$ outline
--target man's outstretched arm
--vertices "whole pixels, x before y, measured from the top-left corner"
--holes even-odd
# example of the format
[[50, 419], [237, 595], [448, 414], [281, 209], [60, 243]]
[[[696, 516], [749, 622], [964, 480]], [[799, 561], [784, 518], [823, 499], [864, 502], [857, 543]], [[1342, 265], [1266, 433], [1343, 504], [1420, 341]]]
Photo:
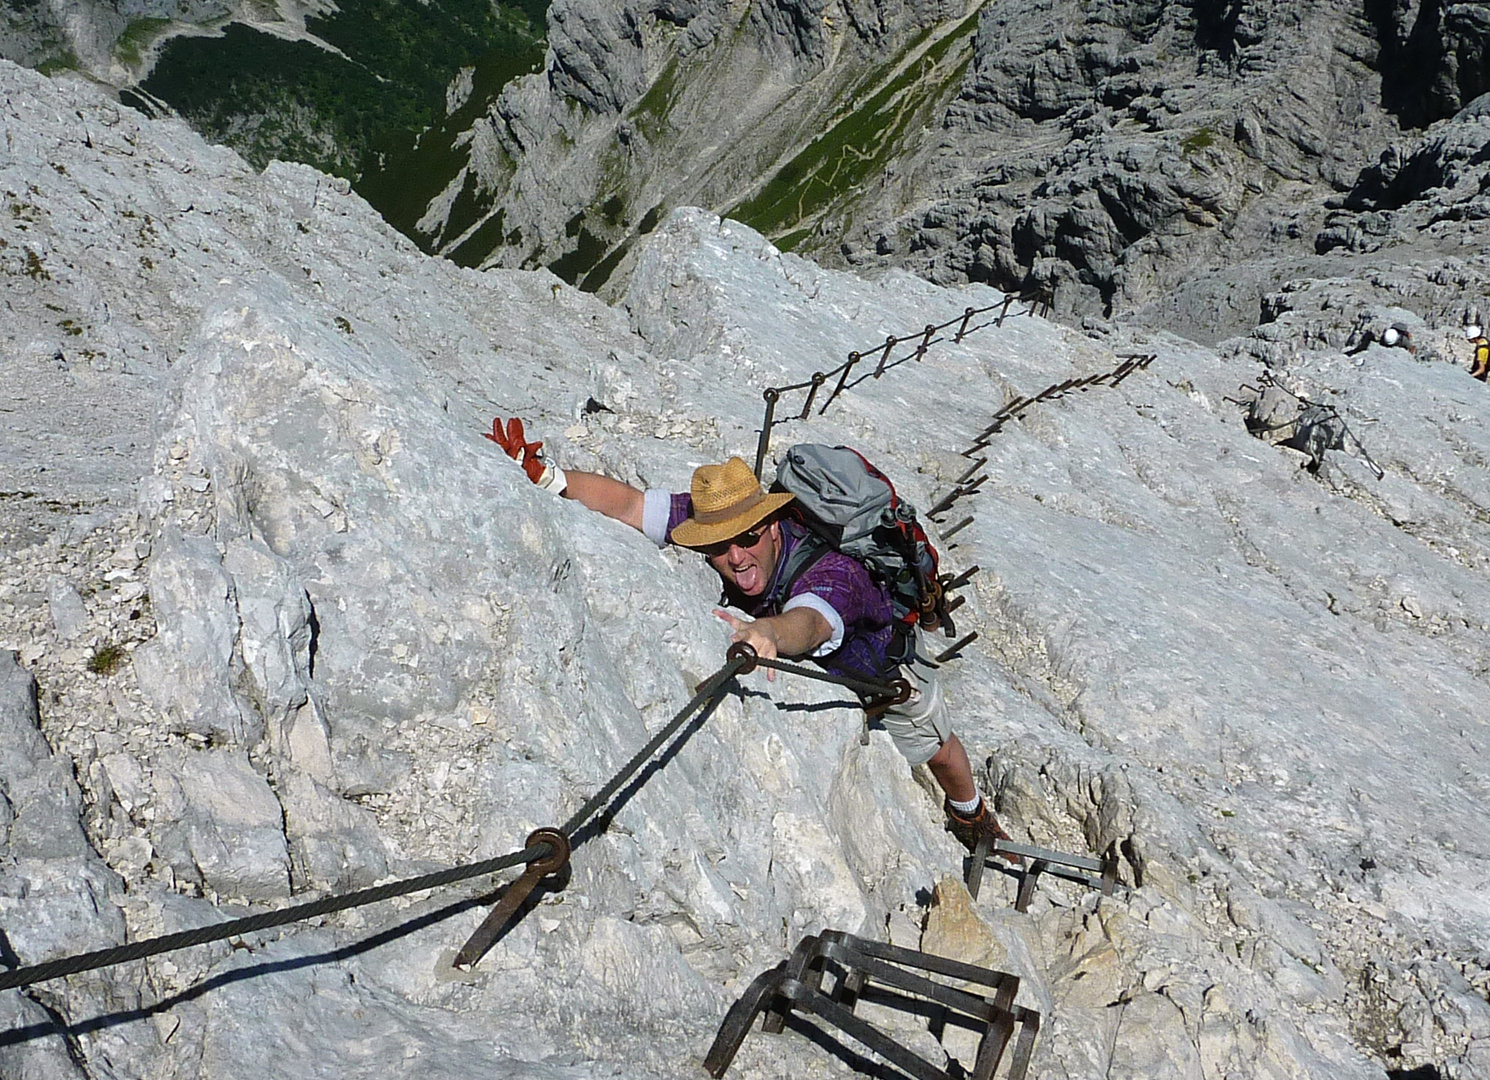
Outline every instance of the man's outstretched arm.
[[644, 493], [631, 485], [603, 475], [567, 469], [564, 473], [567, 483], [562, 496], [579, 502], [589, 509], [622, 522], [640, 531], [643, 526]]
[[[832, 629], [824, 616], [812, 608], [799, 607], [774, 616], [767, 616], [751, 620], [741, 618], [717, 608], [714, 613], [734, 629], [732, 641], [748, 643], [762, 658], [773, 659], [778, 657], [797, 658], [809, 655], [832, 636]], [[768, 672], [768, 678], [774, 678], [774, 672]]]
[[599, 474], [564, 470], [546, 462], [539, 454], [543, 443], [527, 441], [522, 420], [515, 417], [509, 418], [504, 425], [501, 417], [496, 417], [490, 433], [483, 432], [484, 437], [495, 443], [512, 458], [520, 463], [530, 479], [539, 486], [579, 502], [588, 508], [642, 531], [645, 494], [630, 485]]

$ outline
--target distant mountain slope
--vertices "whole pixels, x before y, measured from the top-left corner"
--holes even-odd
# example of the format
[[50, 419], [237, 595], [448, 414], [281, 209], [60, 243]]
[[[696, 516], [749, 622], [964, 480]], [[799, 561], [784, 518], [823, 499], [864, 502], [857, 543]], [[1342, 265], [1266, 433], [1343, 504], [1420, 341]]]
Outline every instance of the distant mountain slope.
[[[1101, 3], [994, 0], [972, 5], [777, 1], [742, 7], [705, 2], [610, 5], [589, 0], [561, 0], [553, 6], [546, 72], [513, 83], [463, 137], [471, 159], [416, 226], [422, 243], [474, 265], [548, 266], [587, 288], [602, 289], [667, 206], [700, 204], [753, 225], [784, 246], [829, 264], [907, 268], [938, 281], [971, 280], [1047, 292], [1066, 315], [1110, 315], [1164, 300], [1202, 273], [1260, 258], [1313, 256], [1329, 197], [1343, 192], [1408, 129], [1447, 117], [1489, 86], [1483, 61], [1490, 23], [1481, 5], [1385, 4], [1371, 0]], [[1180, 316], [1184, 330], [1215, 338], [1256, 324], [1262, 284], [1229, 296], [1198, 296]]]
[[[272, 159], [300, 161], [354, 180], [382, 212], [409, 232], [455, 170], [444, 163], [461, 157], [441, 131], [441, 124], [462, 132], [509, 80], [542, 66], [546, 0], [434, 0], [416, 4], [393, 0], [278, 0], [272, 5], [233, 0], [142, 0], [8, 0], [0, 9], [0, 56], [49, 71], [73, 69], [116, 88], [125, 102], [152, 114], [176, 112], [208, 138], [229, 145], [261, 169]], [[432, 156], [418, 137], [433, 126], [440, 150]]]
[[[95, 4], [64, 20], [60, 0], [8, 0], [6, 53], [36, 64], [79, 66], [122, 87], [155, 65], [130, 101], [165, 104], [258, 163], [286, 156], [357, 178], [358, 190], [419, 246], [468, 266], [549, 267], [568, 281], [613, 297], [623, 290], [636, 244], [676, 205], [699, 205], [748, 223], [782, 246], [827, 264], [876, 272], [900, 266], [936, 282], [974, 281], [1049, 295], [1058, 317], [1101, 321], [1126, 314], [1207, 341], [1250, 331], [1265, 315], [1265, 298], [1287, 280], [1347, 275], [1362, 251], [1340, 237], [1382, 228], [1339, 201], [1380, 164], [1409, 158], [1421, 137], [1490, 87], [1490, 12], [1485, 5], [1424, 0], [912, 0], [568, 0], [495, 8], [480, 0], [444, 0], [416, 9], [387, 0], [350, 0], [334, 11], [283, 1], [268, 13], [204, 3], [169, 12]], [[1386, 259], [1438, 266], [1454, 244], [1399, 232]]]

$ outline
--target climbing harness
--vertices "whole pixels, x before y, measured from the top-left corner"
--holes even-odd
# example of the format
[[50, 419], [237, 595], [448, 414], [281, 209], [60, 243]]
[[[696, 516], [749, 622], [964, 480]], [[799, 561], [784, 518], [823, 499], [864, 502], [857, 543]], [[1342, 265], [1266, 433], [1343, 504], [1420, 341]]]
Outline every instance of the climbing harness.
[[[1003, 872], [1020, 878], [1014, 909], [1026, 913], [1041, 874], [1047, 874], [1097, 889], [1104, 895], [1113, 895], [1117, 886], [1118, 858], [1115, 846], [1111, 846], [1101, 860], [1088, 856], [1071, 854], [983, 835], [969, 859], [965, 883], [971, 897], [976, 900], [979, 894], [984, 870], [991, 865]], [[1022, 864], [1011, 864], [993, 859], [1005, 855], [1023, 856]]]
[[[935, 1027], [944, 1028], [949, 1022], [982, 1030], [973, 1069], [968, 1075], [974, 1080], [991, 1080], [1017, 1028], [1019, 1032], [1007, 1080], [1024, 1080], [1040, 1024], [1039, 1012], [1015, 1004], [1020, 981], [1018, 976], [862, 938], [837, 929], [803, 937], [789, 959], [758, 976], [726, 1014], [703, 1066], [717, 1080], [726, 1073], [758, 1014], [765, 1013], [762, 1032], [780, 1034], [791, 1011], [807, 1013], [853, 1038], [916, 1080], [953, 1080], [953, 1074], [935, 1065], [854, 1014], [859, 1000], [931, 1016]], [[932, 979], [930, 975], [990, 989], [989, 996]], [[823, 991], [823, 979], [831, 971], [835, 979], [831, 991]]]

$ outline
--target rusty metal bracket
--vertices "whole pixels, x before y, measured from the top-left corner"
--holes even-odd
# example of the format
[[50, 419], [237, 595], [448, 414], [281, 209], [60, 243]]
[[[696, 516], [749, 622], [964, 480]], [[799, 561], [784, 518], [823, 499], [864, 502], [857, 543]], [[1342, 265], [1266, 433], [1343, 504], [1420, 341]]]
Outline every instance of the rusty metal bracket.
[[[950, 1021], [982, 1032], [972, 1072], [956, 1074], [979, 1080], [991, 1080], [1017, 1028], [1021, 1029], [1007, 1078], [1023, 1080], [1027, 1072], [1040, 1022], [1039, 1012], [1014, 1005], [1020, 980], [1014, 975], [861, 938], [842, 931], [829, 930], [802, 938], [790, 958], [758, 976], [726, 1015], [703, 1065], [716, 1080], [725, 1074], [758, 1015], [765, 1013], [761, 1031], [780, 1034], [791, 1011], [809, 1013], [857, 1041], [916, 1080], [952, 1080], [953, 1074], [917, 1055], [854, 1014], [858, 1001], [872, 995], [878, 1004], [926, 1013], [931, 1002], [933, 1019], [943, 1027]], [[987, 989], [992, 994], [982, 994], [940, 982], [931, 975]], [[834, 979], [832, 990], [823, 990], [824, 978], [831, 973]]]
[[970, 581], [972, 577], [980, 571], [980, 567], [975, 564], [955, 577], [944, 575], [941, 582], [944, 593], [948, 593], [964, 587]]
[[[984, 835], [969, 860], [965, 883], [971, 897], [978, 898], [985, 868], [989, 865], [1020, 880], [1014, 908], [1021, 912], [1027, 911], [1041, 875], [1046, 874], [1097, 889], [1104, 895], [1113, 895], [1118, 885], [1118, 857], [1115, 845], [1111, 846], [1102, 858], [1066, 853]], [[1002, 859], [1008, 856], [1023, 856], [1023, 866], [1010, 865]], [[999, 863], [990, 861], [999, 857]]]
[[956, 657], [968, 645], [979, 638], [979, 631], [973, 631], [964, 636], [934, 658], [934, 663], [939, 664], [944, 663]]
[[552, 828], [539, 828], [528, 836], [525, 848], [540, 844], [548, 844], [549, 854], [529, 863], [523, 874], [510, 885], [482, 923], [461, 948], [451, 965], [460, 971], [469, 972], [491, 947], [512, 916], [517, 913], [542, 878], [560, 873], [568, 864], [571, 852], [570, 840], [562, 831]]
[[948, 542], [958, 532], [974, 522], [972, 515], [964, 518], [955, 525], [948, 529], [941, 531], [941, 541]]
[[959, 328], [954, 338], [954, 344], [961, 343], [967, 332], [968, 323], [976, 312], [976, 308], [968, 307], [965, 310], [960, 322]]
[[769, 448], [771, 432], [774, 422], [775, 409], [780, 396], [779, 391], [774, 388], [768, 388], [762, 392], [765, 403], [765, 411], [758, 443], [754, 472], [757, 478], [760, 479], [766, 455]]

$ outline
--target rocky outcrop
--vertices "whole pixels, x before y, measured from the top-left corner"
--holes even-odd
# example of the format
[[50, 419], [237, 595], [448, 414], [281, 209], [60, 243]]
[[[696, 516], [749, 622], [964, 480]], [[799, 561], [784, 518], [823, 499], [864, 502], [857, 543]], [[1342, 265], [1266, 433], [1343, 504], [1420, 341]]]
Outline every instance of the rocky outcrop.
[[[689, 201], [735, 216], [798, 251], [870, 272], [896, 265], [943, 283], [968, 280], [1048, 294], [1062, 318], [1168, 313], [1173, 328], [1211, 341], [1252, 328], [1280, 275], [1333, 276], [1337, 269], [1306, 261], [1318, 250], [1369, 248], [1381, 226], [1331, 218], [1328, 200], [1373, 183], [1357, 177], [1388, 148], [1412, 142], [1400, 132], [1450, 116], [1483, 90], [1483, 12], [1473, 4], [1282, 3], [988, 4], [975, 9], [975, 34], [959, 37], [963, 9], [852, 4], [766, 5], [730, 36], [718, 11], [682, 11], [683, 33], [659, 11], [587, 15], [586, 0], [566, 0], [551, 11], [557, 35], [546, 75], [513, 85], [472, 132], [470, 161], [420, 225], [436, 249], [481, 265], [546, 265], [588, 288], [621, 290], [635, 244], [666, 207]], [[955, 42], [938, 65], [912, 35], [921, 29]], [[451, 206], [473, 198], [488, 209], [449, 226]], [[875, 73], [853, 85], [838, 75], [850, 65]]]
[[1378, 105], [1372, 40], [1345, 5], [1153, 5], [1022, 7], [1002, 4], [981, 19], [976, 60], [945, 122], [961, 145], [956, 153], [974, 175], [900, 223], [891, 244], [903, 262], [938, 278], [967, 277], [1051, 293], [1057, 310], [1075, 314], [1129, 310], [1163, 294], [1199, 265], [1233, 263], [1279, 247], [1303, 251], [1312, 235], [1309, 204], [1323, 191], [1347, 184], [1388, 125]]
[[[620, 289], [636, 241], [654, 228], [666, 209], [681, 204], [743, 207], [754, 200], [787, 231], [817, 222], [825, 205], [855, 206], [861, 178], [878, 186], [881, 171], [900, 153], [914, 153], [920, 125], [930, 123], [955, 90], [958, 70], [968, 55], [971, 8], [962, 2], [830, 4], [792, 0], [755, 6], [741, 15], [716, 2], [619, 7], [590, 0], [561, 0], [550, 7], [550, 49], [544, 73], [512, 83], [454, 144], [462, 164], [417, 224], [421, 242], [468, 265], [549, 266], [566, 279], [598, 291], [614, 276]], [[794, 188], [803, 182], [813, 189], [805, 212]], [[837, 124], [844, 132], [822, 139], [824, 130]], [[818, 161], [823, 146], [831, 147], [832, 158]]]
[[[1335, 405], [1385, 471], [1330, 449], [1318, 470], [1250, 436], [1229, 396], [1262, 371], [1255, 354], [1109, 327], [1104, 342], [1022, 313], [847, 387], [826, 412], [779, 409], [776, 437], [851, 443], [892, 473], [909, 501], [928, 507], [968, 469], [961, 450], [1011, 396], [1116, 367], [1115, 351], [1155, 353], [1146, 371], [1042, 402], [988, 443], [981, 494], [958, 503], [973, 521], [941, 544], [948, 571], [980, 566], [958, 618], [981, 635], [941, 669], [955, 725], [1012, 832], [1042, 846], [1120, 853], [1121, 888], [1110, 898], [1046, 879], [1027, 913], [1011, 911], [1012, 882], [990, 871], [976, 904], [955, 883], [963, 852], [942, 829], [938, 802], [836, 686], [751, 675], [578, 845], [565, 889], [545, 892], [469, 975], [451, 970], [448, 955], [482, 917], [489, 880], [48, 984], [0, 1002], [25, 1032], [0, 1069], [172, 1076], [298, 1075], [310, 1055], [352, 1076], [658, 1077], [692, 1070], [730, 1000], [802, 936], [829, 925], [905, 945], [972, 953], [1024, 975], [1026, 1001], [1045, 1013], [1033, 1071], [1059, 1080], [1097, 1075], [1379, 1078], [1384, 1067], [1471, 1076], [1486, 1069], [1485, 816], [1480, 758], [1490, 532], [1476, 381], [1422, 349], [1433, 327], [1409, 325], [1418, 353], [1365, 338], [1411, 313], [1376, 311], [1353, 355], [1291, 339], [1310, 315], [1299, 290], [1273, 289], [1279, 380]], [[1004, 300], [987, 285], [941, 287], [894, 268], [874, 282], [784, 254], [755, 231], [694, 208], [659, 217], [616, 309], [544, 272], [473, 271], [423, 255], [341, 185], [299, 165], [254, 172], [184, 130], [118, 109], [91, 87], [0, 65], [3, 189], [26, 211], [0, 216], [15, 387], [86, 434], [131, 431], [105, 483], [83, 436], [47, 441], [15, 413], [2, 446], [56, 494], [56, 508], [18, 484], [0, 503], [9, 543], [0, 573], [0, 677], [0, 902], [12, 965], [512, 851], [535, 826], [564, 820], [685, 703], [728, 646], [711, 570], [536, 486], [485, 439], [493, 414], [521, 414], [562, 465], [680, 489], [696, 464], [753, 448], [765, 384], [800, 382], [855, 349]], [[746, 1080], [838, 1072], [821, 1044], [753, 1034], [735, 1067]], [[907, 1014], [898, 1031], [926, 1052], [968, 1060], [966, 1045]], [[100, 493], [84, 512], [65, 502], [73, 483]], [[43, 1015], [69, 1023], [66, 1044], [41, 1028]]]
[[1392, 3], [1372, 0], [1366, 4], [1366, 14], [1374, 23], [1381, 47], [1380, 62], [1383, 104], [1408, 128], [1420, 128], [1451, 116], [1490, 88], [1490, 15], [1481, 4], [1421, 0]]
[[[82, 800], [67, 756], [54, 753], [41, 733], [36, 681], [10, 650], [0, 649], [0, 964], [35, 963], [123, 942], [122, 884], [95, 853], [84, 830]], [[54, 1026], [62, 999], [51, 986], [29, 990], [0, 990], [0, 1014], [7, 1032], [29, 1036], [0, 1044], [0, 1069], [9, 1075], [66, 1080], [86, 1075], [75, 1059], [68, 1039]], [[109, 1002], [97, 981], [81, 988], [74, 1002], [95, 1009]]]

